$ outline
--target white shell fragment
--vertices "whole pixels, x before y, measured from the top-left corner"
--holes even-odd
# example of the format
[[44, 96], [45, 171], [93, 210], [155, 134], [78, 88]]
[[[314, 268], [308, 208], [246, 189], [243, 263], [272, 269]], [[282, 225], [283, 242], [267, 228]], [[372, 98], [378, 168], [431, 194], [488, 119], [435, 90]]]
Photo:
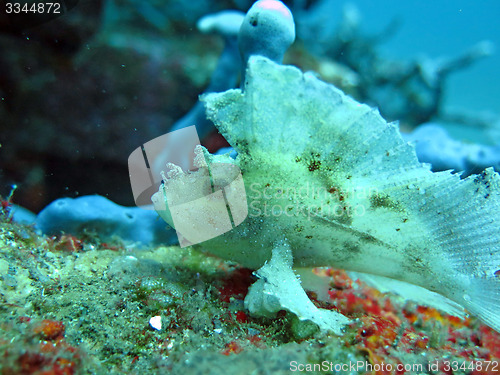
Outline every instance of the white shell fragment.
[[163, 328], [162, 327], [161, 316], [155, 316], [151, 318], [150, 317], [149, 323], [152, 328], [159, 331]]

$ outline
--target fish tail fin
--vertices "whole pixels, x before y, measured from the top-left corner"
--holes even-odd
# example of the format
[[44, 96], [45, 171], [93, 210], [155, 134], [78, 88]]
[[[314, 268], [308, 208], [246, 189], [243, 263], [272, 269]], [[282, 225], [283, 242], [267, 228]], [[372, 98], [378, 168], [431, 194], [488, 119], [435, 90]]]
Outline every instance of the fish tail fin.
[[475, 279], [471, 285], [468, 293], [464, 295], [464, 304], [467, 310], [479, 318], [485, 323], [498, 332], [500, 332], [500, 274], [499, 276], [487, 277], [480, 279]]
[[[447, 222], [441, 224], [437, 238], [443, 248], [447, 250], [447, 258], [456, 272], [463, 277], [466, 282], [462, 284], [462, 290], [459, 303], [463, 304], [469, 312], [476, 316], [498, 332], [500, 332], [500, 188], [500, 176], [492, 168], [488, 168], [479, 175], [473, 175], [460, 181], [451, 192], [447, 199], [451, 207], [441, 212], [447, 216]], [[469, 200], [466, 205], [454, 203], [465, 197]]]
[[[451, 278], [446, 283], [446, 296], [463, 306], [473, 314], [500, 333], [500, 175], [490, 167], [478, 175], [472, 175], [464, 179], [449, 172], [434, 173], [431, 178], [426, 178], [425, 193], [421, 195], [423, 200], [415, 199], [413, 209], [423, 216], [435, 245], [436, 274], [444, 276], [447, 271]], [[439, 292], [439, 288], [434, 289]]]

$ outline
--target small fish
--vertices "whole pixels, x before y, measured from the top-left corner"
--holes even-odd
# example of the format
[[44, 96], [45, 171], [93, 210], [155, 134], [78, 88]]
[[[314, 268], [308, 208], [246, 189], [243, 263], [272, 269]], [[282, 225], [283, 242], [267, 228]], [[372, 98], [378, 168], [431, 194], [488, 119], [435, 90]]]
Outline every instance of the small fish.
[[[196, 152], [206, 158], [209, 171], [219, 163], [230, 163], [239, 167], [245, 186], [248, 214], [245, 220], [231, 230], [201, 244], [211, 253], [255, 269], [260, 279], [245, 301], [250, 310], [275, 311], [282, 306], [294, 312], [301, 318], [313, 320], [322, 327], [340, 334], [342, 325], [349, 321], [339, 314], [327, 316], [307, 303], [291, 265], [303, 267], [329, 266], [386, 277], [414, 284], [440, 294], [464, 307], [494, 329], [500, 332], [500, 176], [491, 169], [464, 179], [450, 171], [433, 173], [428, 166], [418, 162], [413, 146], [403, 140], [396, 125], [386, 122], [376, 110], [354, 100], [333, 86], [292, 66], [279, 65], [263, 57], [255, 56], [249, 59], [244, 88], [203, 96], [208, 116], [238, 153], [236, 160], [224, 156], [212, 156], [199, 147]], [[175, 187], [183, 191], [187, 200], [210, 194], [210, 186], [204, 191], [190, 188], [201, 171], [185, 173], [168, 173], [153, 201], [160, 215], [172, 224], [171, 213], [167, 210], [169, 193]], [[206, 202], [196, 219], [208, 222], [217, 215], [217, 208]]]

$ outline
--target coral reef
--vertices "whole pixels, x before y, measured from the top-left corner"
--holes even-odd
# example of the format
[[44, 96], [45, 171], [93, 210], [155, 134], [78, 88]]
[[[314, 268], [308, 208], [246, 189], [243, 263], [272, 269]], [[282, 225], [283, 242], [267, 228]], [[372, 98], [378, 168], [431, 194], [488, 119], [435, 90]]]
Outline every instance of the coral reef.
[[[0, 20], [1, 57], [0, 102], [1, 127], [0, 194], [13, 190], [7, 198], [0, 197], [0, 374], [66, 375], [79, 374], [287, 374], [301, 370], [313, 373], [378, 374], [496, 374], [500, 369], [500, 334], [449, 300], [380, 278], [329, 268], [292, 268], [289, 239], [276, 242], [277, 227], [265, 216], [254, 239], [250, 231], [236, 234], [251, 241], [244, 246], [226, 245], [224, 257], [249, 262], [250, 269], [191, 247], [167, 246], [173, 237], [155, 213], [112, 203], [132, 204], [126, 165], [129, 152], [153, 137], [195, 122], [210, 153], [228, 145], [208, 120], [197, 94], [222, 92], [236, 86], [243, 67], [235, 39], [244, 13], [222, 9], [249, 10], [253, 0], [212, 1], [104, 0], [69, 4], [65, 16], [29, 28]], [[400, 119], [403, 130], [415, 130], [404, 138], [415, 143], [419, 160], [432, 164], [434, 170], [451, 168], [464, 174], [451, 175], [438, 187], [408, 181], [408, 195], [416, 199], [413, 206], [394, 192], [369, 196], [363, 201], [380, 216], [370, 217], [370, 231], [353, 234], [340, 246], [352, 253], [376, 245], [376, 237], [406, 210], [414, 213], [390, 230], [391, 238], [409, 234], [412, 221], [446, 201], [466, 208], [437, 211], [446, 220], [427, 215], [411, 229], [420, 235], [443, 228], [442, 244], [471, 249], [468, 265], [456, 258], [432, 259], [411, 253], [400, 263], [410, 268], [434, 265], [437, 285], [442, 279], [458, 288], [470, 281], [489, 281], [463, 296], [467, 306], [489, 324], [497, 327], [498, 310], [483, 312], [498, 303], [498, 293], [491, 298], [491, 280], [498, 280], [498, 207], [483, 205], [484, 200], [497, 202], [498, 177], [490, 170], [460, 181], [461, 177], [498, 165], [499, 116], [450, 111], [442, 106], [448, 75], [491, 53], [491, 44], [482, 43], [454, 59], [398, 61], [385, 58], [378, 45], [396, 29], [391, 25], [378, 36], [362, 33], [355, 8], [346, 8], [341, 25], [330, 22], [335, 0], [289, 1], [297, 23], [297, 42], [283, 60], [315, 72], [361, 101], [377, 106], [389, 120]], [[267, 164], [266, 154], [277, 146], [295, 150], [289, 164], [302, 172], [289, 176], [294, 186], [316, 176], [342, 210], [337, 228], [350, 227], [348, 211], [354, 194], [343, 186], [354, 178], [345, 171], [353, 167], [378, 176], [372, 181], [392, 183], [417, 161], [412, 153], [403, 164], [397, 156], [412, 148], [400, 142], [395, 125], [388, 125], [382, 137], [392, 134], [395, 146], [379, 150], [376, 130], [358, 144], [346, 141], [358, 133], [349, 132], [330, 144], [347, 146], [354, 156], [369, 145], [366, 159], [333, 158], [334, 167], [317, 151], [296, 155], [310, 135], [300, 125], [301, 107], [276, 130], [274, 119], [294, 108], [294, 100], [285, 100], [273, 111], [273, 100], [251, 101], [257, 112], [247, 117], [244, 105], [232, 114], [229, 107], [251, 93], [255, 70], [247, 78], [250, 89], [203, 96], [215, 120], [235, 149], [219, 150], [217, 158], [204, 153], [209, 164], [221, 162], [239, 165], [250, 182], [249, 153], [262, 163], [252, 170], [269, 180], [282, 178], [283, 159]], [[281, 60], [293, 33], [287, 18], [269, 17], [263, 5], [278, 2], [265, 0], [254, 5], [245, 22], [248, 31], [264, 25], [264, 37], [278, 37], [277, 63]], [[312, 244], [331, 239], [328, 231], [311, 233], [306, 224], [287, 228], [304, 247], [294, 254], [296, 264], [313, 264]], [[250, 42], [243, 60], [277, 46], [262, 41], [262, 36]], [[390, 165], [400, 165], [389, 174], [373, 168], [379, 162]], [[324, 107], [311, 104], [305, 117], [314, 119]], [[381, 118], [373, 110], [355, 124]], [[300, 88], [280, 93], [280, 99], [301, 94]], [[328, 225], [317, 215], [311, 215], [313, 226]], [[278, 66], [292, 79], [299, 70]], [[478, 194], [457, 203], [473, 186]], [[251, 129], [261, 120], [270, 120], [259, 132]], [[446, 134], [449, 122], [459, 125], [459, 131]], [[344, 105], [367, 108], [342, 96]], [[264, 194], [278, 188], [266, 180]], [[378, 257], [366, 258], [367, 267], [376, 265]], [[304, 81], [316, 82], [315, 73], [307, 73]], [[274, 28], [276, 20], [284, 26], [284, 35]], [[421, 238], [409, 237], [409, 245], [418, 245]], [[152, 318], [161, 320], [161, 328], [150, 324]], [[255, 143], [262, 144], [262, 152], [255, 154]], [[275, 214], [271, 205], [260, 213]], [[311, 88], [297, 102], [317, 91]], [[232, 115], [235, 128], [224, 122]], [[416, 126], [428, 121], [441, 126]], [[273, 246], [258, 246], [263, 243], [273, 239]], [[273, 79], [272, 68], [263, 81]], [[480, 250], [491, 245], [489, 255]], [[236, 129], [244, 119], [248, 126]], [[37, 216], [13, 202], [35, 211]]]
[[[0, 328], [1, 374], [130, 374], [218, 374], [222, 371], [231, 374], [264, 373], [289, 374], [293, 366], [316, 366], [316, 373], [331, 373], [330, 366], [345, 366], [337, 373], [396, 373], [392, 371], [381, 371], [380, 365], [422, 366], [420, 373], [446, 373], [451, 374], [480, 373], [494, 373], [494, 365], [500, 361], [500, 336], [473, 317], [461, 320], [435, 309], [417, 305], [394, 295], [381, 293], [362, 282], [352, 280], [345, 272], [326, 268], [300, 270], [302, 283], [317, 307], [339, 310], [353, 321], [341, 338], [321, 333], [316, 328], [282, 311], [277, 318], [255, 318], [244, 312], [243, 301], [254, 278], [249, 270], [207, 255], [192, 248], [155, 247], [143, 252], [81, 238], [81, 249], [70, 249], [49, 238], [38, 236], [28, 227], [8, 222], [3, 210], [0, 225], [0, 271], [1, 279]], [[162, 316], [162, 331], [153, 330], [148, 323], [150, 317]], [[466, 370], [446, 371], [453, 364]], [[370, 366], [378, 366], [378, 370], [370, 371]]]

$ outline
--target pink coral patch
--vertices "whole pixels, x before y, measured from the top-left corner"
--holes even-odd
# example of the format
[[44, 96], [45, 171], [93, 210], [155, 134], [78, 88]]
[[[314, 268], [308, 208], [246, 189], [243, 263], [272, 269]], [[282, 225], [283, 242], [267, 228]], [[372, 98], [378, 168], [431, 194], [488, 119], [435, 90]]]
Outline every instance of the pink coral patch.
[[261, 0], [255, 5], [258, 7], [262, 9], [276, 11], [282, 14], [285, 18], [290, 19], [292, 19], [292, 16], [289, 10], [282, 2], [274, 0]]

